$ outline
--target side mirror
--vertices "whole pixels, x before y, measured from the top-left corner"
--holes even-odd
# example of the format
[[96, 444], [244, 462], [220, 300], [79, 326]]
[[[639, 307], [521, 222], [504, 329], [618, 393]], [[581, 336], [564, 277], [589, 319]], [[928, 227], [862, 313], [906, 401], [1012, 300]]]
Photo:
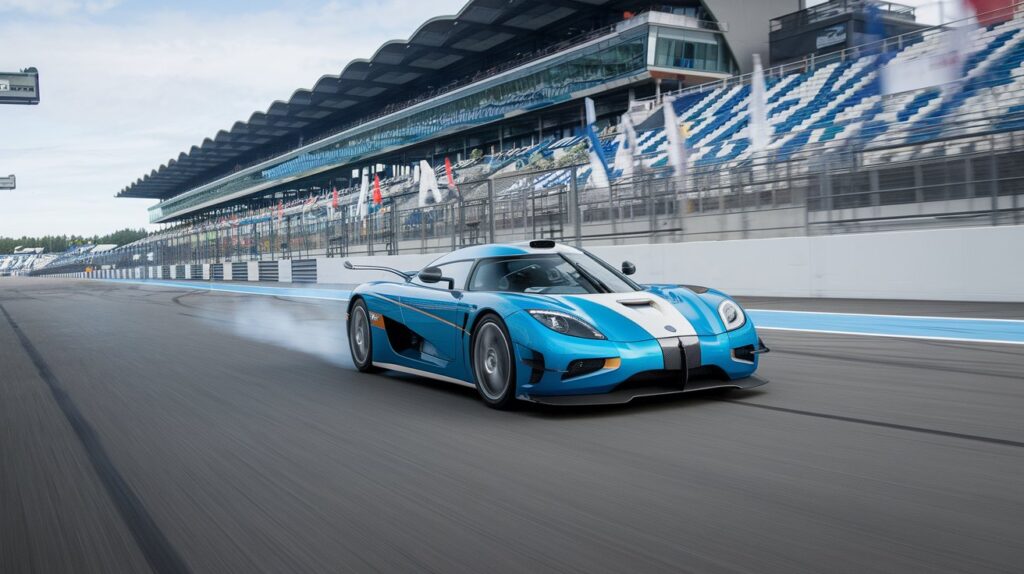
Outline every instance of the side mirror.
[[427, 267], [420, 271], [417, 276], [423, 283], [432, 284], [444, 281], [448, 282], [448, 289], [454, 289], [454, 279], [444, 277], [440, 267]]
[[443, 280], [442, 271], [437, 267], [427, 267], [420, 271], [418, 274], [419, 279], [425, 283], [433, 284]]
[[636, 266], [632, 263], [628, 261], [624, 261], [621, 266], [621, 272], [625, 275], [629, 276], [635, 274], [636, 270]]

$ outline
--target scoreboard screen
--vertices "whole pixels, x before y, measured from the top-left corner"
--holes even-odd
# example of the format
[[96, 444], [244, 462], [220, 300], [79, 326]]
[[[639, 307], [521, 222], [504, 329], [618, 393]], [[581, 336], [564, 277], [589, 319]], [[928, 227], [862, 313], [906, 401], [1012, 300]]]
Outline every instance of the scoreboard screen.
[[39, 84], [38, 73], [35, 68], [29, 68], [21, 72], [0, 72], [0, 104], [39, 104]]

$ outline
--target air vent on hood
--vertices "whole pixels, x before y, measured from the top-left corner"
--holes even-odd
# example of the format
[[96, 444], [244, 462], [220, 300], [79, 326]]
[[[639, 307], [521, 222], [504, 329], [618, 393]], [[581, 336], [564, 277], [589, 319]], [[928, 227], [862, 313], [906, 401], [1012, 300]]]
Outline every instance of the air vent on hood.
[[649, 299], [628, 299], [626, 300], [618, 300], [617, 302], [622, 305], [629, 307], [644, 307], [655, 306], [653, 301]]

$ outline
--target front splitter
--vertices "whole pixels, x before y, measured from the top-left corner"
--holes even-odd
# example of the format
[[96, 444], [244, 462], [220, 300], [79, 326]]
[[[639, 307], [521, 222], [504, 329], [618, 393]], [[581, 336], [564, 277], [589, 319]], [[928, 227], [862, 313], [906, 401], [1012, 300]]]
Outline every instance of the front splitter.
[[708, 380], [691, 380], [683, 387], [667, 384], [655, 384], [612, 391], [608, 393], [588, 395], [573, 395], [539, 396], [520, 395], [518, 399], [541, 404], [556, 406], [613, 405], [627, 403], [637, 398], [680, 394], [718, 389], [751, 389], [767, 384], [769, 380], [754, 376], [728, 381]]

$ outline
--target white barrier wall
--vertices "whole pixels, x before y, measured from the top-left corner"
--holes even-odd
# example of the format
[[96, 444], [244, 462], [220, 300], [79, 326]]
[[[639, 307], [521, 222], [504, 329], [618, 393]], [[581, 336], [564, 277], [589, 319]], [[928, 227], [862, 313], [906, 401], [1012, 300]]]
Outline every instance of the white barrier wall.
[[736, 295], [759, 296], [947, 300], [1024, 302], [1024, 258], [1019, 254], [1024, 241], [1024, 226], [968, 228], [828, 236], [644, 245], [592, 247], [591, 251], [616, 265], [627, 259], [637, 265], [637, 280], [645, 283], [676, 282], [711, 286]]
[[[643, 283], [680, 283], [710, 286], [739, 296], [816, 297], [1024, 302], [1024, 259], [1019, 252], [1024, 243], [1024, 225], [824, 236], [589, 247], [591, 251], [616, 266], [626, 259], [637, 266], [636, 280]], [[317, 282], [327, 284], [353, 284], [395, 277], [387, 272], [346, 270], [343, 266], [346, 259], [354, 264], [389, 266], [406, 272], [421, 269], [441, 253], [317, 259]], [[279, 282], [292, 282], [292, 260], [279, 261]], [[159, 274], [159, 267], [138, 268], [139, 275], [154, 278]], [[250, 278], [258, 277], [258, 263], [252, 262], [249, 269]], [[224, 264], [224, 280], [231, 281], [231, 264]], [[210, 265], [203, 265], [203, 279], [210, 279]]]

